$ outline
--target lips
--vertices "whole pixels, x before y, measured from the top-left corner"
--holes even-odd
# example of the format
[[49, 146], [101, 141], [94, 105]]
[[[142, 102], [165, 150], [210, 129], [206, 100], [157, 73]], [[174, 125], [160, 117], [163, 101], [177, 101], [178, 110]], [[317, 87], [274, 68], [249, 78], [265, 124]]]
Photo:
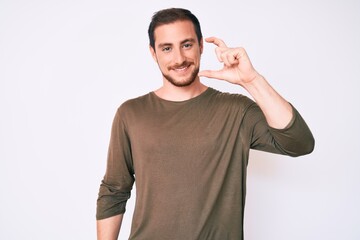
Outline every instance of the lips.
[[184, 66], [184, 67], [172, 69], [179, 72], [181, 72], [185, 71], [188, 67], [189, 66]]
[[184, 63], [178, 66], [175, 66], [171, 67], [171, 70], [178, 72], [184, 72], [190, 67], [191, 63], [185, 62], [187, 63]]

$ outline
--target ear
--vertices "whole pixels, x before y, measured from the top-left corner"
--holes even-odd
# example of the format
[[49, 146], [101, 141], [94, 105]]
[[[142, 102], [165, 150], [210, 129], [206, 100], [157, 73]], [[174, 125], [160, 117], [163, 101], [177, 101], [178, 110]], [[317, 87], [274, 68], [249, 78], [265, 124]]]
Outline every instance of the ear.
[[155, 62], [157, 63], [157, 59], [155, 50], [154, 49], [151, 45], [149, 45], [149, 49], [152, 56]]
[[203, 52], [203, 38], [201, 38], [200, 43], [200, 54], [204, 53]]

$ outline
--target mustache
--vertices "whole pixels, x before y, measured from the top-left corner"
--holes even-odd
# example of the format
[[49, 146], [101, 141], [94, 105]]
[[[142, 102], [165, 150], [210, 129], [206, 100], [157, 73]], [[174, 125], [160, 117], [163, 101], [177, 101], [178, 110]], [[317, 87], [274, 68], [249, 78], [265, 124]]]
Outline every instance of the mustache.
[[189, 66], [192, 64], [193, 64], [193, 62], [185, 61], [179, 64], [176, 64], [169, 67], [169, 69], [181, 68]]

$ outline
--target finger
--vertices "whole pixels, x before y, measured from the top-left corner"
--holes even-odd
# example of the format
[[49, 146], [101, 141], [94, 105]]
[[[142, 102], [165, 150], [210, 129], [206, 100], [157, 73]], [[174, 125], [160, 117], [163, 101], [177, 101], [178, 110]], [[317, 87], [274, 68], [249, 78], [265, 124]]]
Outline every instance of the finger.
[[223, 62], [223, 58], [222, 60], [223, 57], [222, 55], [223, 53], [223, 49], [222, 49], [218, 47], [215, 48], [215, 53], [219, 62]]
[[221, 59], [222, 59], [225, 66], [230, 67], [231, 65], [231, 57], [229, 57], [229, 53], [227, 50], [225, 53], [224, 51], [221, 55]]
[[198, 74], [199, 77], [205, 77], [210, 78], [223, 79], [221, 71], [205, 70], [201, 71]]
[[238, 59], [237, 58], [237, 51], [234, 49], [227, 49], [227, 50], [221, 53], [221, 58], [225, 66], [230, 67], [234, 65], [239, 63]]
[[246, 60], [250, 61], [249, 57], [246, 51], [243, 47], [239, 47], [237, 52], [236, 54], [236, 58], [239, 60], [243, 59]]
[[223, 48], [227, 48], [227, 46], [224, 41], [216, 37], [208, 37], [210, 38], [206, 38], [205, 41], [209, 43], [212, 43], [219, 47]]
[[216, 47], [215, 49], [216, 55], [219, 61], [223, 63], [227, 66], [231, 65], [231, 61], [228, 61], [232, 58], [228, 56], [232, 55], [231, 54], [231, 52], [232, 50], [228, 48], [223, 49], [225, 48]]
[[239, 62], [239, 53], [237, 49], [232, 49], [227, 52], [225, 57], [227, 58], [227, 62], [230, 66], [236, 64], [240, 63]]

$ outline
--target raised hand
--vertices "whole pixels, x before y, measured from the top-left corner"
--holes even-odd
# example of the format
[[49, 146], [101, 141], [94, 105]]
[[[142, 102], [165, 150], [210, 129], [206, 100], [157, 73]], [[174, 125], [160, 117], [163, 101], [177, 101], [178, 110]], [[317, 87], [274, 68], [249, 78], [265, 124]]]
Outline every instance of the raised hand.
[[229, 48], [221, 39], [214, 37], [210, 37], [205, 39], [206, 42], [215, 44], [217, 46], [215, 50], [218, 60], [224, 64], [223, 68], [219, 70], [206, 70], [200, 71], [198, 75], [200, 76], [225, 80], [231, 83], [238, 84], [242, 86], [247, 85], [245, 84], [250, 83], [258, 77], [260, 76], [254, 68], [244, 48], [239, 47], [237, 48]]
[[285, 128], [292, 118], [292, 106], [274, 90], [264, 77], [263, 77], [254, 69], [248, 56], [244, 48], [229, 48], [222, 40], [215, 37], [205, 38], [206, 42], [212, 43], [217, 46], [215, 50], [218, 60], [224, 64], [223, 68], [217, 71], [211, 70], [206, 70], [199, 72], [199, 76], [202, 76], [210, 78], [214, 78], [228, 81], [228, 82], [240, 85], [248, 91], [262, 110], [266, 118], [269, 125], [274, 128]]

